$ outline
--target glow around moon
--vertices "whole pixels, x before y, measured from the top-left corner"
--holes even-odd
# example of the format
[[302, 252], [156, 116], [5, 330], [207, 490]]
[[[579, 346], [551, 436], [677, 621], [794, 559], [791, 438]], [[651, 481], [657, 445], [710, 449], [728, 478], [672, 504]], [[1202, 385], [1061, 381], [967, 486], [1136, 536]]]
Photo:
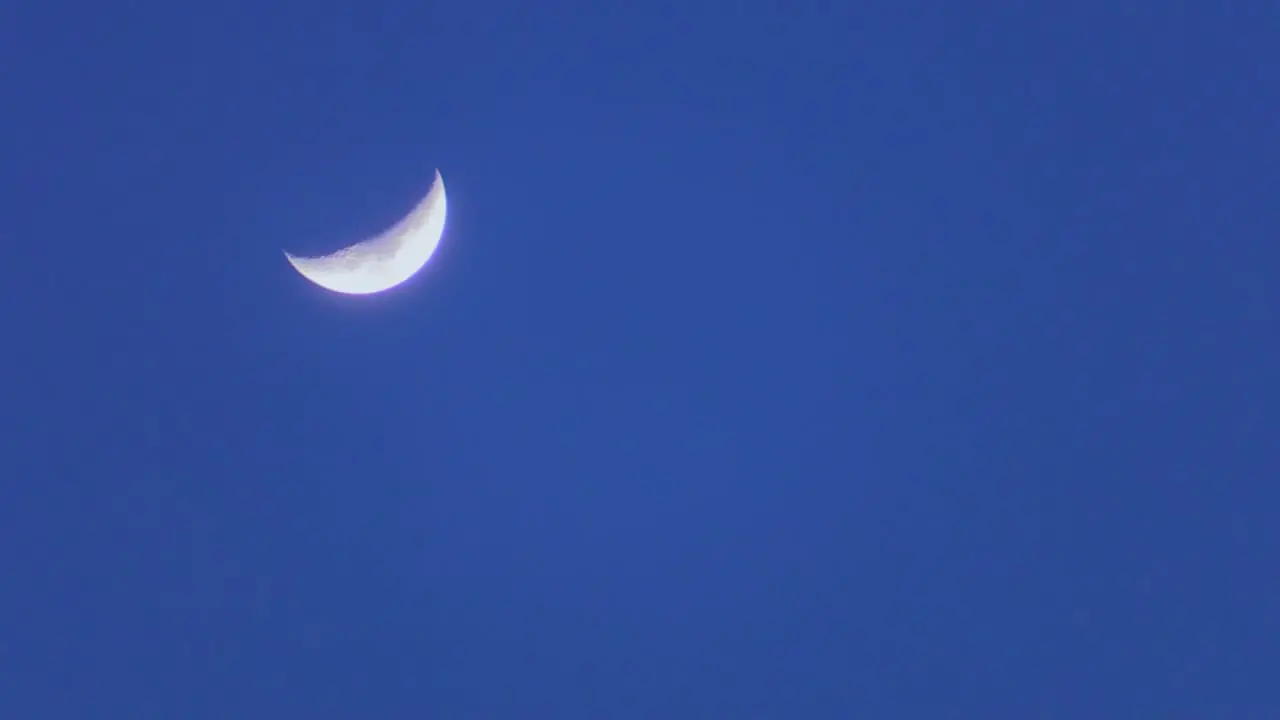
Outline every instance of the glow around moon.
[[440, 173], [436, 170], [434, 182], [427, 196], [405, 217], [391, 228], [372, 238], [320, 257], [298, 257], [285, 252], [287, 259], [300, 274], [317, 285], [339, 293], [358, 295], [377, 293], [404, 283], [425, 265], [437, 248], [444, 228], [447, 206], [445, 187]]

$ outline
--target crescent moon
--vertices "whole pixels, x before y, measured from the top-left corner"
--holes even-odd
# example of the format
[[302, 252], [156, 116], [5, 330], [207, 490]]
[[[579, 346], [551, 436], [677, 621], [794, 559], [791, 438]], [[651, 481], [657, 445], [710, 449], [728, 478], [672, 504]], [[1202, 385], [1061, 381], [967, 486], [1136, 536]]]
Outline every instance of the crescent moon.
[[375, 236], [327, 255], [316, 257], [301, 257], [285, 252], [287, 260], [302, 276], [319, 286], [343, 294], [362, 295], [382, 292], [405, 282], [425, 266], [437, 248], [444, 228], [447, 209], [447, 199], [442, 177], [437, 169], [432, 187], [425, 198], [394, 226]]

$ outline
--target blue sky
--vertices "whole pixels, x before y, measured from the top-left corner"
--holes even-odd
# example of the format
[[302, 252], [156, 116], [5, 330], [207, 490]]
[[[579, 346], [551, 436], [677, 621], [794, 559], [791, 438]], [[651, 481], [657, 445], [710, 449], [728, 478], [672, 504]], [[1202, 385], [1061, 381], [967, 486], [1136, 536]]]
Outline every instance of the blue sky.
[[[1280, 589], [1277, 236], [1280, 7], [1271, 2], [1136, 4], [653, 2], [94, 3], [66, 0], [0, 8], [0, 308], [0, 716], [19, 718], [1273, 718], [1280, 709]], [[426, 192], [437, 167], [449, 185], [450, 217], [439, 252], [415, 280], [385, 295], [353, 299], [324, 292], [293, 273], [281, 252], [324, 253], [388, 226]]]

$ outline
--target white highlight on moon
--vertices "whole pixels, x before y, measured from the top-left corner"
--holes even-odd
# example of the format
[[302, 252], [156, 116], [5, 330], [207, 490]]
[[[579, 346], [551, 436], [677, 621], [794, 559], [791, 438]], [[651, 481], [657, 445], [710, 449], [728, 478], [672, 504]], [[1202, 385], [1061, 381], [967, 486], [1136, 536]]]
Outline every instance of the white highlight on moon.
[[285, 252], [286, 258], [299, 273], [315, 284], [338, 293], [358, 295], [377, 293], [404, 283], [426, 264], [438, 246], [446, 220], [447, 200], [443, 180], [437, 169], [433, 185], [426, 197], [406, 216], [394, 226], [379, 235], [324, 256], [316, 257], [298, 257]]

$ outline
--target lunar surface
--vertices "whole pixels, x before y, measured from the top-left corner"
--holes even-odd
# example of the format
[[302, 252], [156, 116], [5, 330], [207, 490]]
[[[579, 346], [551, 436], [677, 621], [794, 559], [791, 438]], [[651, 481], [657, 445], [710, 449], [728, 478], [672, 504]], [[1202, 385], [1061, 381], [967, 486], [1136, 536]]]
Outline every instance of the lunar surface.
[[445, 187], [438, 169], [429, 193], [406, 217], [381, 234], [324, 256], [316, 257], [299, 257], [285, 252], [287, 259], [300, 274], [317, 285], [339, 293], [358, 295], [377, 293], [404, 283], [426, 264], [438, 246], [445, 224], [447, 204]]

